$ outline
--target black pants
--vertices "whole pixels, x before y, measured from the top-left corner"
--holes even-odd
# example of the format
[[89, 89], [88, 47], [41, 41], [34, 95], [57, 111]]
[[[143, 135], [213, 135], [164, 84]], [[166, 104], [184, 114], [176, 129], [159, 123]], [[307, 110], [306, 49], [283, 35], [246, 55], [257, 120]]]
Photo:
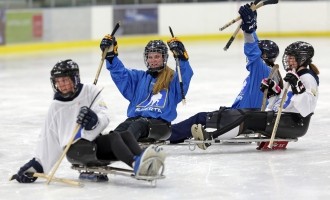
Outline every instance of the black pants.
[[[266, 136], [270, 137], [272, 133], [276, 119], [277, 115], [275, 112], [271, 111], [266, 112], [253, 110], [254, 109], [239, 109], [221, 108], [220, 110], [208, 114], [206, 128], [216, 128], [216, 131], [212, 132], [213, 138], [217, 137], [238, 126], [240, 126], [240, 130], [238, 134], [243, 134], [250, 130], [256, 132], [258, 132]], [[302, 117], [299, 113], [288, 113], [282, 112], [276, 133], [276, 137], [283, 138], [297, 138], [305, 135], [308, 129], [310, 120], [312, 113], [306, 117]]]
[[126, 131], [130, 133], [134, 136], [136, 140], [143, 137], [147, 137], [149, 132], [149, 122], [147, 118], [129, 118], [127, 119], [116, 127], [114, 131], [120, 133]]
[[129, 118], [127, 119], [115, 128], [114, 132], [118, 132], [120, 134], [125, 131], [129, 132], [134, 136], [136, 140], [140, 141], [144, 141], [145, 138], [155, 141], [163, 140], [167, 140], [170, 136], [171, 132], [171, 123], [164, 121], [166, 120], [149, 118], [140, 117], [136, 117], [134, 118]]
[[116, 132], [111, 132], [108, 134], [104, 135], [100, 135], [100, 136], [96, 138], [95, 142], [97, 146], [97, 156], [99, 159], [106, 160], [118, 160], [122, 161], [131, 167], [134, 160], [134, 155], [139, 155], [143, 152], [133, 135], [127, 131], [124, 131], [119, 134]]

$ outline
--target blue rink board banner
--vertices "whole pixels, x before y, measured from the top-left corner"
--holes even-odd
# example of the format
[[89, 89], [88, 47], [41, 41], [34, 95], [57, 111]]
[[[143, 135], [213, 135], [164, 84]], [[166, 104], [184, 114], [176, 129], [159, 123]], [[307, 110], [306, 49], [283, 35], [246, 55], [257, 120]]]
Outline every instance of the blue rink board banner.
[[116, 24], [119, 20], [121, 23], [121, 27], [118, 31], [118, 35], [123, 35], [146, 34], [157, 34], [158, 32], [158, 9], [157, 5], [143, 6], [138, 6], [132, 5], [134, 6], [122, 6], [114, 7], [113, 14], [113, 20], [114, 20], [113, 24]]

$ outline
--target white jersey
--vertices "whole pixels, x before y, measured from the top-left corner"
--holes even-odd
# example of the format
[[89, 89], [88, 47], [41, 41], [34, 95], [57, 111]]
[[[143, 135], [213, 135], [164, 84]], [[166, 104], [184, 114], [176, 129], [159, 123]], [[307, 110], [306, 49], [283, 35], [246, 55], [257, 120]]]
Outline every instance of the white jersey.
[[[301, 81], [305, 87], [306, 91], [300, 94], [293, 94], [292, 91], [289, 91], [286, 96], [286, 100], [283, 107], [283, 112], [287, 112], [298, 113], [303, 117], [305, 117], [310, 114], [314, 112], [317, 103], [318, 97], [318, 84], [314, 77], [309, 73], [305, 73], [299, 77]], [[266, 110], [272, 110], [277, 111], [281, 101], [281, 98], [278, 97], [284, 96], [282, 94], [278, 96], [270, 98]], [[289, 87], [289, 90], [291, 90], [291, 87]]]
[[[94, 85], [88, 85], [84, 84], [80, 93], [76, 98], [71, 101], [63, 101], [53, 100], [48, 112], [45, 122], [41, 130], [35, 156], [42, 166], [45, 173], [49, 173], [52, 168], [61, 155], [65, 147], [74, 133], [73, 132], [77, 126], [76, 120], [80, 109], [83, 105], [89, 107], [100, 90]], [[90, 141], [93, 141], [107, 126], [110, 123], [107, 106], [100, 94], [94, 102], [91, 108], [98, 116], [98, 124], [94, 130], [87, 131], [83, 129], [81, 131], [81, 137]]]

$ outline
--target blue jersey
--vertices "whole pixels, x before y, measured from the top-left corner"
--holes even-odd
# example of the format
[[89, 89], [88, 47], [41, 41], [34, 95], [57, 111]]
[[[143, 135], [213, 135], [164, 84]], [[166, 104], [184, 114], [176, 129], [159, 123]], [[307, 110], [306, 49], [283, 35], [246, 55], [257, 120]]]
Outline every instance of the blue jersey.
[[[120, 60], [115, 56], [111, 64], [106, 60], [106, 66], [109, 71], [114, 82], [121, 93], [130, 103], [128, 107], [127, 114], [128, 117], [136, 117], [140, 116], [148, 118], [153, 118], [162, 119], [168, 122], [173, 121], [177, 116], [176, 105], [182, 101], [181, 91], [177, 73], [175, 73], [168, 89], [163, 89], [157, 94], [152, 94], [153, 87], [158, 78], [154, 78], [149, 74], [146, 71], [126, 68]], [[187, 93], [193, 73], [192, 69], [188, 61], [180, 61], [180, 66], [184, 93]]]
[[252, 43], [244, 43], [244, 52], [247, 57], [247, 63], [246, 68], [249, 72], [249, 74], [244, 81], [243, 86], [239, 94], [236, 98], [231, 108], [261, 108], [262, 104], [263, 93], [260, 90], [260, 84], [263, 78], [267, 78], [269, 75], [271, 70], [269, 66], [265, 63], [261, 57], [261, 51], [258, 45], [258, 39], [255, 33], [254, 34], [255, 41]]

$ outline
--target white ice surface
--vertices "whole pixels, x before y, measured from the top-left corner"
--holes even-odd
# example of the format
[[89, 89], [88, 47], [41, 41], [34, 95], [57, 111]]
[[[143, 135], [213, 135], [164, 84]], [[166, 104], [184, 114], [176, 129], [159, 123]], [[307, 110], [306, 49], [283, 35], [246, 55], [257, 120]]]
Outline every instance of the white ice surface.
[[[15, 181], [8, 182], [9, 177], [13, 174], [24, 164], [32, 158], [38, 135], [53, 94], [49, 79], [50, 69], [60, 59], [71, 58], [79, 64], [83, 83], [93, 83], [101, 57], [98, 47], [76, 51], [59, 51], [10, 56], [0, 56], [0, 142], [0, 199], [38, 199], [43, 200], [54, 199], [58, 200], [87, 199], [195, 199], [269, 199], [309, 199], [330, 199], [330, 139], [329, 132], [330, 128], [329, 107], [330, 94], [329, 39], [298, 38], [286, 39], [274, 39], [280, 47], [280, 56], [289, 43], [299, 40], [304, 40], [311, 43], [315, 49], [314, 63], [320, 68], [320, 97], [307, 134], [294, 143], [289, 143], [287, 151], [257, 152], [255, 144], [243, 145], [213, 145], [205, 151], [200, 150], [190, 151], [187, 145], [168, 145], [164, 147], [168, 155], [166, 162], [165, 179], [158, 181], [155, 188], [148, 183], [127, 177], [110, 175], [110, 181], [106, 183], [86, 183], [82, 189], [52, 182], [48, 187], [43, 179], [38, 179], [34, 184], [20, 184]], [[247, 73], [245, 69], [245, 58], [243, 54], [242, 41], [235, 41], [226, 52], [222, 50], [226, 43], [215, 41], [216, 42], [186, 43], [186, 47], [190, 56], [190, 61], [195, 73], [187, 97], [187, 105], [178, 105], [178, 118], [174, 121], [180, 121], [200, 111], [213, 111], [224, 105], [230, 106], [239, 91]], [[107, 130], [112, 129], [126, 118], [127, 101], [119, 94], [109, 75], [107, 70], [103, 68], [97, 85], [104, 88], [103, 93], [111, 112], [111, 123]], [[144, 47], [121, 47], [119, 38], [119, 56], [127, 66], [144, 69], [142, 54]], [[55, 175], [64, 178], [77, 179], [79, 173], [72, 170], [69, 163], [64, 159]], [[169, 65], [174, 67], [174, 59], [170, 56]], [[121, 162], [115, 164], [126, 167]], [[281, 63], [280, 57], [276, 63]]]

